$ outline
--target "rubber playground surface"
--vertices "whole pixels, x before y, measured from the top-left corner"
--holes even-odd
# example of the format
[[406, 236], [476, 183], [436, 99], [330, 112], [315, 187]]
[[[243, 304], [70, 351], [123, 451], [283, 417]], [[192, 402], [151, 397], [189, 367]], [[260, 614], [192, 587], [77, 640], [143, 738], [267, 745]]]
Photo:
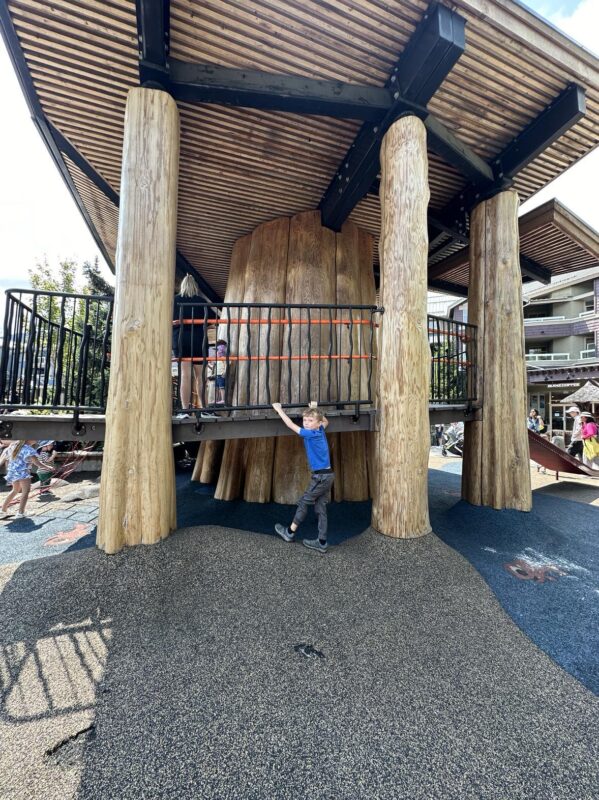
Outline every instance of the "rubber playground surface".
[[[4, 688], [0, 709], [0, 798], [192, 797], [537, 798], [594, 798], [599, 796], [597, 728], [599, 721], [599, 486], [590, 481], [554, 481], [533, 471], [534, 507], [530, 514], [474, 508], [460, 500], [460, 459], [442, 459], [432, 452], [429, 476], [433, 536], [400, 543], [369, 531], [370, 503], [331, 504], [331, 549], [325, 558], [273, 536], [273, 523], [289, 519], [292, 507], [215, 502], [209, 488], [189, 482], [190, 472], [178, 473], [179, 531], [160, 544], [107, 557], [93, 547], [98, 500], [29, 502], [36, 512], [28, 519], [0, 522], [0, 676]], [[303, 534], [314, 535], [310, 516]]]

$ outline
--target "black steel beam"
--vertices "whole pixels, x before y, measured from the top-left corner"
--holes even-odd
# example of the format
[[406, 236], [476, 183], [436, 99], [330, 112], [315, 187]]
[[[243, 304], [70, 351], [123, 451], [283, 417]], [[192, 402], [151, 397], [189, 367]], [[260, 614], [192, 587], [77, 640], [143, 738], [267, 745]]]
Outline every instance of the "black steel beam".
[[468, 235], [468, 216], [473, 207], [484, 200], [510, 187], [516, 174], [527, 166], [531, 161], [560, 137], [585, 114], [585, 90], [579, 86], [571, 84], [552, 101], [535, 120], [531, 123], [517, 136], [491, 162], [494, 175], [493, 180], [483, 180], [473, 181], [451, 200], [444, 210], [436, 214], [443, 223], [458, 230], [460, 234]]
[[428, 288], [440, 291], [449, 294], [456, 295], [462, 297], [468, 297], [468, 289], [458, 284], [438, 279], [427, 281]]
[[252, 70], [234, 69], [212, 64], [191, 63], [169, 59], [170, 91], [174, 98], [181, 101], [210, 103], [364, 120], [380, 120], [393, 104], [391, 92], [387, 88], [349, 84], [338, 81], [317, 80], [295, 75], [282, 75]]
[[542, 152], [558, 139], [571, 127], [585, 115], [586, 107], [585, 89], [575, 84], [571, 84], [546, 107], [543, 112], [512, 141], [493, 162], [495, 172], [498, 178], [512, 178], [523, 169]]
[[429, 115], [424, 121], [427, 132], [427, 140], [429, 149], [456, 169], [471, 181], [492, 181], [494, 177], [493, 169], [469, 147], [463, 143], [433, 115]]
[[521, 254], [520, 255], [520, 263], [522, 275], [530, 278], [533, 280], [538, 281], [546, 285], [550, 283], [552, 275], [551, 270], [531, 259]]
[[168, 88], [168, 62], [170, 19], [170, 0], [135, 0], [139, 48], [139, 67], [140, 85], [162, 88]]
[[[386, 85], [392, 92], [394, 104], [378, 124], [364, 123], [353, 143], [346, 154], [320, 203], [323, 225], [338, 231], [356, 205], [369, 190], [379, 171], [379, 152], [381, 141], [387, 129], [397, 118], [406, 113], [415, 114], [423, 119], [428, 118], [428, 112], [424, 107], [465, 49], [465, 24], [463, 18], [443, 6], [432, 6], [423, 17], [397, 63]], [[421, 112], [414, 109], [414, 103], [422, 107]]]

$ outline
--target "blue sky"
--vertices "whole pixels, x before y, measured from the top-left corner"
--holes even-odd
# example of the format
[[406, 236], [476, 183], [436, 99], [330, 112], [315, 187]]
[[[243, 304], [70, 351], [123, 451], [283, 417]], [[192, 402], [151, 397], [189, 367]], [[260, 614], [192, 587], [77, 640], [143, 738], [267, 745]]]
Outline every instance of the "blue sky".
[[[0, 128], [0, 292], [9, 287], [29, 286], [27, 269], [46, 256], [51, 264], [57, 264], [60, 259], [72, 258], [80, 262], [98, 257], [101, 264], [105, 263], [30, 118], [27, 107], [0, 36], [0, 89], [5, 123]], [[599, 205], [596, 199], [596, 187], [599, 183], [599, 149], [522, 205], [522, 213], [555, 196], [593, 227], [599, 230]], [[590, 50], [599, 51], [599, 0], [527, 0], [526, 5]]]

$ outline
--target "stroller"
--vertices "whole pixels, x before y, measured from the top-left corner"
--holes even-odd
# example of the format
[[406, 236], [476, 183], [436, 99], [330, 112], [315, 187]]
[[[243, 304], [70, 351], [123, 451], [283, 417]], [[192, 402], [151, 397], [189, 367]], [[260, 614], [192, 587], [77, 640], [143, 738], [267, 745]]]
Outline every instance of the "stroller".
[[448, 453], [461, 457], [463, 456], [464, 438], [464, 425], [462, 421], [457, 423], [452, 423], [445, 429], [441, 451], [442, 456], [447, 457]]

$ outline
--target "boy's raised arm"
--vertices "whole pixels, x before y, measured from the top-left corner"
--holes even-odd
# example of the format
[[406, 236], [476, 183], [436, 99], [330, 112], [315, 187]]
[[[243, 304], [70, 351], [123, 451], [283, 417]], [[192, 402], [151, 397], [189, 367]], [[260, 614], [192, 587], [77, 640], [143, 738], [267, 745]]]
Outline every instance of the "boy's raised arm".
[[273, 403], [272, 406], [274, 410], [278, 413], [285, 425], [296, 433], [300, 432], [301, 428], [294, 423], [282, 409], [281, 403]]

